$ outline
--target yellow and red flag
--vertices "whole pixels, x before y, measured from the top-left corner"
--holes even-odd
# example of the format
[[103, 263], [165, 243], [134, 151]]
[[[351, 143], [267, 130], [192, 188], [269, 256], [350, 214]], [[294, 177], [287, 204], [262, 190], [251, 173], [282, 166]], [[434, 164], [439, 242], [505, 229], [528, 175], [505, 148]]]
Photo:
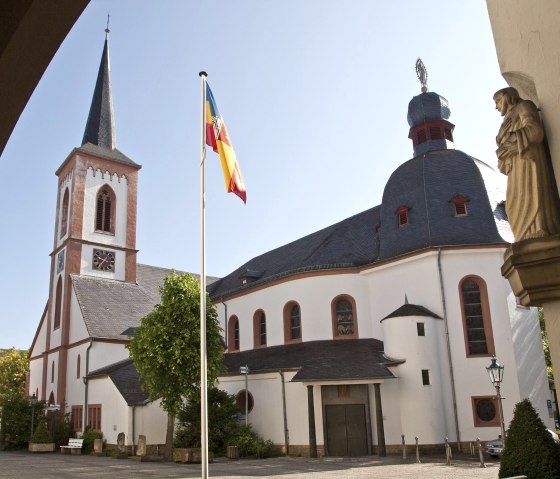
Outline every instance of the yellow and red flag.
[[208, 83], [206, 83], [206, 144], [212, 147], [219, 155], [224, 177], [227, 192], [232, 192], [239, 196], [246, 204], [246, 190], [236, 157], [228, 135], [226, 127], [220, 114]]

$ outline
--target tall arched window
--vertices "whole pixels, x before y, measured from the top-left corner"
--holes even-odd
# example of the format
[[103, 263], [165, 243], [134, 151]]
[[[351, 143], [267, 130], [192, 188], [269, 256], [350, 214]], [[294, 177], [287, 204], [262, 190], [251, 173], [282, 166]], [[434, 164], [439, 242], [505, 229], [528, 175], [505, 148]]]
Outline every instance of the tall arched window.
[[356, 312], [356, 305], [355, 300], [350, 296], [346, 295], [342, 295], [337, 297], [332, 301], [331, 308], [333, 328], [333, 339], [351, 339], [358, 338], [358, 330]]
[[109, 186], [105, 185], [98, 192], [96, 203], [96, 207], [95, 230], [110, 233], [114, 233], [115, 197], [113, 190]]
[[239, 321], [237, 316], [231, 316], [228, 321], [228, 352], [239, 351], [240, 347], [240, 338]]
[[51, 366], [51, 383], [54, 383], [55, 367], [54, 361], [52, 361]]
[[54, 394], [52, 391], [49, 397], [48, 404], [50, 405], [54, 405], [56, 404]]
[[80, 377], [81, 362], [81, 358], [79, 354], [78, 354], [77, 358], [76, 373], [76, 378], [79, 379]]
[[53, 329], [56, 329], [60, 327], [62, 310], [62, 291], [63, 287], [62, 283], [62, 279], [63, 278], [59, 277], [56, 288], [55, 298], [54, 321]]
[[292, 301], [287, 303], [284, 307], [283, 317], [284, 321], [284, 342], [286, 343], [301, 342], [302, 338], [301, 325], [301, 311], [298, 303]]
[[66, 188], [63, 199], [62, 206], [61, 214], [60, 233], [59, 237], [62, 238], [67, 234], [68, 228], [68, 220], [69, 198], [69, 192], [68, 188]]
[[254, 314], [253, 321], [253, 328], [254, 344], [254, 348], [263, 347], [267, 345], [266, 317], [264, 311], [259, 310]]
[[466, 352], [467, 357], [474, 356], [490, 356], [495, 354], [489, 305], [486, 285], [482, 278], [475, 276], [467, 276], [461, 281], [459, 287], [461, 303]]

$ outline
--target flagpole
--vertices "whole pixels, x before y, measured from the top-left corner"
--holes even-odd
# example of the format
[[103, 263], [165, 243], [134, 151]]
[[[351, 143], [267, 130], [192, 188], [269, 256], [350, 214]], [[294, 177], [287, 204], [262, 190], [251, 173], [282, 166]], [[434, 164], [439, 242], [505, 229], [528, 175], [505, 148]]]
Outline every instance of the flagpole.
[[200, 383], [201, 389], [201, 475], [202, 479], [208, 479], [208, 422], [207, 399], [207, 362], [206, 339], [206, 281], [205, 240], [205, 167], [206, 145], [206, 81], [207, 73], [202, 70], [199, 74], [201, 80], [202, 116], [201, 135], [201, 160], [200, 167], [201, 201], [200, 221], [201, 231], [201, 263], [200, 286], [200, 368], [201, 381]]

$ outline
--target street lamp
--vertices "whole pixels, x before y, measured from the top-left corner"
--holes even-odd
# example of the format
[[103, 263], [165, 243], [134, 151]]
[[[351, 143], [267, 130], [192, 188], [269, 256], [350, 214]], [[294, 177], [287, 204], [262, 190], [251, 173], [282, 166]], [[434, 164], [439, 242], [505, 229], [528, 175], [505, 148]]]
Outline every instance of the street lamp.
[[493, 355], [490, 366], [486, 367], [486, 369], [493, 384], [496, 389], [496, 393], [498, 398], [498, 404], [500, 419], [500, 425], [501, 429], [502, 439], [504, 442], [506, 436], [505, 434], [504, 419], [502, 403], [502, 398], [500, 390], [503, 378], [504, 370], [504, 366], [500, 365], [497, 361], [496, 357]]
[[31, 443], [33, 435], [34, 429], [34, 408], [38, 400], [34, 392], [33, 394], [30, 398], [30, 401], [32, 409], [31, 432], [30, 441]]
[[245, 424], [247, 427], [248, 423], [248, 405], [249, 401], [248, 380], [248, 375], [250, 370], [249, 369], [248, 365], [245, 365], [240, 367], [240, 374], [244, 374], [245, 376]]

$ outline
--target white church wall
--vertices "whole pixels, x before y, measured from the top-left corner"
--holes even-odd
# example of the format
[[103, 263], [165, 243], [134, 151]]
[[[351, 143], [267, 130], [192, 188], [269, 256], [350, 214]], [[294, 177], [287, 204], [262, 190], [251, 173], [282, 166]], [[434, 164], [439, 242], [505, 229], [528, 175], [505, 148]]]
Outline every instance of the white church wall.
[[[446, 391], [447, 376], [441, 369], [442, 361], [445, 365], [445, 357], [441, 356], [443, 336], [443, 321], [432, 317], [418, 316], [388, 318], [383, 321], [385, 352], [389, 357], [397, 359], [405, 359], [404, 363], [391, 369], [399, 377], [400, 391], [398, 398], [402, 424], [402, 434], [408, 437], [420, 436], [424, 444], [433, 444], [442, 442], [442, 438], [449, 434], [445, 415], [441, 413], [447, 406], [444, 395]], [[423, 384], [422, 370], [428, 370], [429, 382], [428, 386]], [[418, 336], [417, 327], [419, 322], [424, 324], [425, 336]]]
[[35, 359], [30, 360], [29, 367], [29, 373], [30, 371], [29, 380], [29, 393], [31, 396], [34, 392], [38, 398], [41, 399], [43, 390], [42, 386], [43, 368], [43, 357], [38, 357]]
[[70, 321], [71, 325], [69, 333], [69, 344], [73, 344], [83, 340], [89, 338], [89, 334], [88, 332], [83, 318], [81, 309], [76, 296], [75, 290], [72, 287], [70, 306]]
[[53, 395], [57, 404], [59, 400], [57, 393], [58, 375], [59, 359], [59, 355], [58, 350], [47, 355], [46, 382], [45, 394], [44, 398], [47, 402], [52, 392]]
[[98, 369], [112, 364], [129, 358], [129, 353], [124, 344], [98, 341], [94, 341], [90, 350], [89, 373]]
[[[126, 178], [98, 170], [94, 172], [92, 168], [88, 168], [86, 175], [84, 206], [83, 226], [82, 235], [83, 239], [109, 245], [126, 245], [127, 213], [128, 187]], [[94, 232], [96, 205], [96, 196], [100, 187], [107, 183], [113, 190], [116, 196], [115, 233], [116, 234], [112, 235]]]
[[[503, 282], [505, 291], [508, 295], [507, 302], [510, 315], [515, 357], [517, 369], [510, 374], [516, 374], [519, 385], [519, 394], [521, 399], [529, 398], [535, 408], [549, 429], [555, 430], [552, 404], [553, 398], [548, 385], [548, 380], [546, 372], [546, 365], [542, 351], [542, 342], [537, 308], [527, 308], [519, 306], [508, 282], [504, 278]], [[504, 381], [508, 379], [509, 371], [505, 370]]]
[[29, 357], [32, 358], [41, 354], [45, 351], [46, 347], [47, 330], [48, 326], [48, 320], [47, 322], [49, 312], [46, 310], [44, 319], [38, 330], [36, 334], [35, 342], [34, 342], [33, 347], [29, 352]]
[[[386, 444], [391, 445], [400, 444], [403, 431], [403, 426], [400, 403], [398, 398], [402, 396], [400, 385], [400, 380], [395, 370], [391, 368], [397, 378], [382, 381], [380, 385], [380, 389], [383, 423]], [[377, 446], [378, 440], [376, 418], [376, 410], [374, 386], [369, 385], [372, 435], [373, 444]]]
[[88, 405], [101, 405], [101, 431], [108, 444], [116, 444], [118, 433], [128, 431], [129, 427], [128, 420], [128, 405], [111, 380], [107, 377], [101, 377], [89, 381], [88, 390]]
[[[129, 407], [129, 428], [127, 433], [127, 444], [132, 444], [133, 432], [133, 420], [134, 422], [134, 444], [138, 445], [138, 435], [146, 435], [146, 444], [165, 444], [167, 424], [167, 413], [161, 408], [159, 400], [147, 404], [143, 406]], [[134, 418], [131, 417], [134, 413]]]
[[[367, 288], [360, 276], [355, 273], [351, 274], [342, 274], [314, 276], [288, 281], [250, 293], [246, 295], [227, 301], [227, 310], [228, 318], [235, 314], [239, 319], [240, 331], [240, 350], [253, 349], [253, 316], [257, 310], [262, 309], [265, 313], [267, 321], [267, 346], [284, 344], [283, 314], [284, 306], [291, 301], [295, 301], [300, 305], [301, 315], [302, 341], [308, 341], [332, 339], [332, 326], [331, 303], [334, 298], [342, 294], [348, 294], [356, 300], [359, 337], [366, 337], [371, 333], [371, 325], [368, 315], [368, 305]], [[224, 307], [217, 307], [220, 324], [224, 324]]]
[[[85, 386], [82, 378], [86, 375], [86, 351], [89, 343], [85, 343], [68, 349], [67, 358], [66, 398], [67, 404], [69, 407], [83, 404], [85, 396]], [[78, 355], [80, 358], [79, 372], [78, 369]]]

